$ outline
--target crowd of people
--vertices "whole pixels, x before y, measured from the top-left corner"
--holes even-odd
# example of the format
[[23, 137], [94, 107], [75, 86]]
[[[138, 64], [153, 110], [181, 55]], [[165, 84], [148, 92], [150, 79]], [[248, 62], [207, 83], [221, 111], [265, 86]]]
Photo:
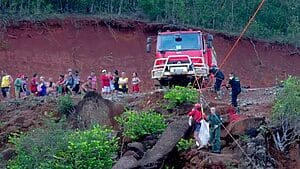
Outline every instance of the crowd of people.
[[[125, 72], [121, 72], [121, 76], [119, 76], [119, 71], [115, 70], [113, 73], [103, 69], [99, 77], [96, 76], [96, 72], [92, 71], [85, 81], [80, 78], [79, 71], [73, 71], [72, 69], [68, 69], [67, 73], [59, 75], [56, 82], [52, 77], [47, 79], [43, 76], [39, 76], [38, 74], [33, 74], [32, 78], [30, 79], [23, 74], [19, 74], [15, 80], [7, 71], [1, 71], [1, 89], [2, 95], [4, 99], [12, 97], [12, 91], [14, 88], [14, 93], [16, 98], [26, 97], [31, 95], [38, 96], [58, 96], [67, 94], [74, 95], [88, 92], [89, 91], [101, 91], [103, 95], [109, 95], [115, 93], [123, 93], [127, 94], [129, 91], [128, 86], [129, 88], [130, 83], [132, 87], [132, 92], [137, 93], [140, 91], [140, 85], [141, 81], [136, 72], [133, 72], [132, 77], [130, 82]], [[99, 81], [102, 87], [98, 88], [98, 83]]]
[[[89, 91], [101, 91], [104, 96], [119, 92], [122, 93], [127, 94], [129, 90], [129, 82], [132, 87], [131, 91], [136, 93], [140, 91], [140, 85], [141, 81], [136, 72], [132, 72], [131, 83], [125, 72], [121, 72], [120, 77], [117, 69], [113, 73], [104, 69], [101, 71], [101, 75], [97, 78], [96, 72], [92, 71], [85, 81], [80, 79], [79, 71], [73, 71], [72, 69], [68, 69], [67, 73], [59, 75], [56, 82], [51, 78], [46, 79], [44, 76], [40, 76], [34, 73], [29, 82], [29, 78], [23, 74], [19, 74], [17, 78], [15, 79], [5, 71], [1, 71], [1, 90], [3, 98], [11, 98], [11, 89], [14, 88], [15, 97], [18, 98], [24, 97], [32, 95], [37, 96], [58, 96], [67, 94], [74, 95], [88, 92]], [[202, 149], [199, 133], [201, 127], [201, 121], [206, 120], [209, 124], [210, 135], [209, 143], [212, 147], [212, 153], [220, 153], [221, 151], [220, 133], [221, 133], [222, 120], [214, 107], [211, 107], [208, 116], [205, 114], [201, 105], [197, 103], [192, 110], [188, 113], [189, 119], [189, 125], [192, 125], [192, 121], [194, 121], [194, 136], [198, 147]], [[226, 88], [232, 88], [231, 93], [231, 102], [232, 108], [230, 112], [232, 118], [234, 119], [238, 118], [237, 111], [237, 97], [241, 91], [241, 87], [239, 79], [234, 73], [230, 73], [228, 83], [226, 84]], [[210, 75], [215, 79], [214, 90], [217, 95], [216, 99], [221, 99], [221, 88], [222, 82], [225, 78], [223, 72], [215, 66], [210, 71]], [[98, 88], [98, 82], [99, 80], [102, 88]]]

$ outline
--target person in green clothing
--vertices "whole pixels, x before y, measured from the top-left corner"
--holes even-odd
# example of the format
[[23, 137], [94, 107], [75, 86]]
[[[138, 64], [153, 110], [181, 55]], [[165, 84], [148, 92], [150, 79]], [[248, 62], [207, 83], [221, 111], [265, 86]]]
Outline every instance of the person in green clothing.
[[221, 138], [220, 140], [221, 130], [222, 120], [220, 116], [216, 111], [215, 107], [211, 107], [210, 110], [211, 113], [210, 113], [208, 117], [208, 121], [210, 125], [210, 140], [209, 142], [212, 146], [212, 153], [221, 153]]
[[15, 90], [15, 94], [17, 98], [20, 98], [21, 96], [21, 92], [23, 91], [21, 91], [23, 84], [24, 75], [20, 74], [16, 80], [14, 82]]

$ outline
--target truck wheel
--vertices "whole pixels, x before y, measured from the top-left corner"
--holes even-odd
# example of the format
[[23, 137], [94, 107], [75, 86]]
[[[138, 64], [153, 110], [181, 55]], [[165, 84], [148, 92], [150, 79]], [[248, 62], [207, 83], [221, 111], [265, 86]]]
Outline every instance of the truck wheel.
[[165, 79], [161, 79], [160, 81], [159, 79], [159, 83], [160, 89], [162, 89], [168, 86], [169, 86], [170, 82], [169, 84], [169, 80]]

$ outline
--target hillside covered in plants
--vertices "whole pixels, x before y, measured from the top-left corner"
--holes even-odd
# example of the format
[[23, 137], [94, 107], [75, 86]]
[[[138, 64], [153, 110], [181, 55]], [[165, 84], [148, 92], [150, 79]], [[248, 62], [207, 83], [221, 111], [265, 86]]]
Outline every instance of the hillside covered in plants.
[[[229, 1], [223, 0], [132, 0], [41, 0], [0, 0], [1, 20], [2, 24], [12, 19], [25, 20], [23, 19], [38, 20], [48, 18], [79, 15], [84, 15], [100, 17], [110, 17], [138, 19], [154, 22], [159, 22], [179, 25], [192, 26], [234, 34], [239, 33], [256, 9], [261, 0], [231, 0]], [[266, 1], [264, 5], [247, 33], [247, 36], [276, 41], [300, 45], [300, 3], [296, 0], [273, 0], [271, 1]]]

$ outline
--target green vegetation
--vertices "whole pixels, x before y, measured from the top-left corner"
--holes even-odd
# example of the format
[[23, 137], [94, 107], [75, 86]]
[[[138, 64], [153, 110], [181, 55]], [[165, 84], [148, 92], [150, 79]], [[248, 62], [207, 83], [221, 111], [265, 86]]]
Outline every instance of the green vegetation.
[[250, 137], [246, 134], [241, 134], [243, 135], [239, 135], [239, 140], [240, 140], [245, 143], [248, 143], [250, 139]]
[[299, 127], [300, 113], [300, 79], [296, 77], [290, 77], [284, 82], [284, 87], [277, 95], [273, 109], [271, 115], [271, 124], [272, 128], [271, 132], [273, 140], [277, 149], [284, 152], [284, 151], [288, 150], [289, 146], [295, 142], [299, 140], [300, 131]]
[[153, 112], [154, 111], [142, 112], [141, 113], [134, 111], [125, 111], [121, 116], [116, 118], [117, 122], [122, 126], [123, 130], [123, 135], [131, 138], [135, 140], [142, 138], [142, 137], [147, 135], [161, 133], [167, 126], [164, 117], [160, 114]]
[[[118, 139], [112, 134], [112, 130], [108, 129], [104, 129], [104, 128], [97, 125], [86, 131], [77, 131], [69, 135], [68, 148], [66, 151], [61, 151], [56, 155], [55, 168], [79, 168], [83, 169], [96, 168], [111, 169], [114, 162], [113, 157], [117, 154], [118, 146]], [[50, 168], [54, 167], [51, 164], [49, 167]]]
[[176, 146], [179, 152], [180, 151], [184, 151], [188, 150], [195, 144], [193, 140], [191, 139], [187, 140], [185, 139], [181, 139], [177, 144]]
[[30, 132], [19, 135], [11, 136], [9, 139], [10, 142], [14, 144], [16, 149], [17, 155], [13, 160], [9, 162], [8, 169], [20, 169], [47, 168], [47, 166], [55, 160], [54, 155], [63, 150], [67, 149], [68, 138], [67, 137], [69, 133], [68, 131], [63, 129], [64, 124], [62, 123], [57, 124], [48, 122], [48, 129], [35, 129]]
[[282, 119], [288, 118], [290, 120], [295, 120], [295, 122], [300, 119], [300, 79], [296, 77], [291, 77], [291, 76], [284, 82], [284, 86], [283, 90], [278, 93], [273, 108], [271, 119], [272, 119], [274, 123], [281, 123]]
[[58, 126], [58, 124], [51, 124], [55, 127], [49, 127], [46, 129], [36, 129], [26, 134], [22, 134], [18, 137], [11, 137], [10, 140], [16, 147], [17, 155], [14, 159], [9, 162], [8, 169], [29, 169], [36, 168], [40, 169], [57, 168], [63, 168], [67, 169], [78, 168], [86, 169], [91, 168], [101, 168], [105, 169], [111, 168], [114, 162], [113, 158], [117, 153], [118, 146], [117, 143], [117, 138], [112, 134], [112, 130], [103, 128], [99, 126], [95, 126], [88, 130], [84, 131], [78, 131], [64, 130], [62, 125]]
[[[28, 1], [24, 0], [2, 0], [0, 3], [1, 16], [5, 16], [2, 18], [35, 19], [40, 19], [59, 15], [77, 14], [105, 16], [110, 16], [112, 15], [142, 19], [147, 19], [152, 21], [183, 25], [194, 26], [236, 34], [242, 30], [246, 23], [254, 12], [261, 0], [246, 0], [216, 1], [198, 0], [132, 0], [128, 1], [124, 0], [103, 0], [99, 1], [93, 0], [32, 0]], [[287, 42], [300, 45], [300, 3], [296, 0], [273, 0], [271, 1], [266, 1], [264, 5], [249, 29], [246, 34], [250, 36], [283, 42]], [[2, 21], [7, 23], [6, 19]]]
[[62, 114], [68, 115], [72, 112], [74, 107], [74, 103], [70, 95], [66, 95], [64, 96], [60, 96], [58, 102], [58, 111]]
[[199, 99], [199, 92], [194, 88], [190, 86], [189, 87], [175, 86], [175, 87], [171, 89], [165, 93], [164, 98], [168, 100], [169, 102], [169, 106], [168, 104], [167, 108], [174, 108], [174, 107], [182, 105], [184, 103], [196, 103]]

